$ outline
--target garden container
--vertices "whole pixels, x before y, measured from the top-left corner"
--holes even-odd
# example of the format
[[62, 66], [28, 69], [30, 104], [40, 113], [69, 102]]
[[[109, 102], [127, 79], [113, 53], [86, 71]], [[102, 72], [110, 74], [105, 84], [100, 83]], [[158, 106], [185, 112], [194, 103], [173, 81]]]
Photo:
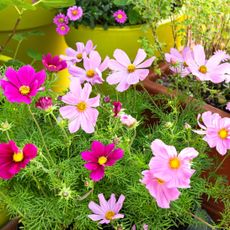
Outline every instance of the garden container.
[[[65, 37], [67, 43], [71, 48], [76, 48], [75, 42], [82, 42], [86, 43], [87, 40], [92, 40], [95, 45], [97, 45], [97, 49], [103, 58], [107, 55], [112, 57], [114, 50], [117, 48], [124, 50], [132, 60], [136, 55], [138, 48], [140, 48], [140, 43], [137, 41], [142, 37], [147, 37], [151, 43], [154, 43], [154, 40], [151, 29], [144, 30], [144, 25], [134, 25], [121, 27], [117, 26], [112, 26], [105, 30], [100, 26], [96, 26], [94, 29], [81, 25], [76, 29], [72, 26], [69, 33]], [[159, 23], [157, 30], [157, 34], [159, 41], [166, 45], [162, 52], [169, 52], [170, 48], [174, 46], [174, 40], [177, 47], [179, 47], [181, 39], [180, 36], [174, 39], [173, 32], [173, 28], [172, 24], [170, 20], [166, 20]], [[183, 20], [184, 16], [181, 16], [176, 19], [176, 21]]]
[[[35, 10], [28, 10], [24, 12], [21, 21], [20, 21], [16, 30], [16, 34], [23, 33], [26, 37], [26, 34], [31, 33], [21, 43], [18, 50], [16, 58], [26, 63], [31, 63], [32, 58], [27, 55], [28, 50], [31, 49], [41, 54], [44, 54], [49, 52], [54, 55], [64, 53], [66, 46], [65, 42], [63, 37], [58, 35], [55, 30], [55, 27], [52, 20], [56, 12], [55, 10], [44, 9], [44, 8], [38, 6]], [[18, 14], [16, 10], [13, 6], [12, 6], [0, 11], [0, 18], [5, 19], [3, 24], [1, 22], [0, 29], [0, 44], [3, 45], [10, 33], [11, 33], [18, 18]], [[15, 51], [17, 49], [18, 41], [11, 39], [3, 53], [3, 54], [14, 57]]]
[[[168, 88], [160, 84], [156, 83], [156, 80], [160, 77], [153, 72], [149, 74], [149, 76], [143, 82], [143, 84], [147, 91], [152, 95], [163, 94], [163, 95], [176, 96], [178, 92], [169, 90]], [[221, 212], [223, 212], [224, 208], [224, 206], [222, 202], [215, 202], [214, 199], [207, 199], [207, 197], [204, 197], [203, 202], [203, 208], [207, 210], [212, 219], [216, 221], [221, 218]], [[230, 157], [228, 156], [224, 161], [220, 168], [217, 171], [218, 174], [226, 177], [228, 181], [228, 185], [230, 185]], [[205, 103], [201, 108], [205, 111], [210, 111], [214, 113], [218, 113], [221, 117], [226, 117], [230, 118], [230, 113], [228, 113]], [[215, 158], [219, 163], [223, 160], [224, 156], [222, 156], [217, 152], [215, 148], [212, 148], [208, 154], [209, 156]], [[161, 72], [165, 73], [170, 72], [169, 67], [168, 69], [168, 64], [163, 64], [161, 67]], [[197, 99], [190, 97], [188, 97], [188, 98], [185, 102], [182, 102], [186, 104]], [[205, 174], [208, 175], [208, 172]]]

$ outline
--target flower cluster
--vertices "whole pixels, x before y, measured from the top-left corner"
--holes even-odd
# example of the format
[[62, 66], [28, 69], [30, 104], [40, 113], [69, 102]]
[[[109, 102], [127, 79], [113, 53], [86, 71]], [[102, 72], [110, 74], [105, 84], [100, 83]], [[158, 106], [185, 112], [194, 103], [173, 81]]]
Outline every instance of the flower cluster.
[[[208, 111], [198, 115], [197, 120], [198, 120], [198, 124], [202, 130], [195, 130], [193, 131], [199, 134], [204, 135], [203, 140], [207, 142], [210, 147], [212, 148], [216, 147], [217, 151], [222, 155], [225, 155], [230, 148], [230, 118], [227, 117], [221, 118], [219, 114], [215, 113], [210, 113], [212, 112]], [[203, 123], [202, 125], [199, 121], [201, 117], [202, 119]]]
[[193, 148], [189, 147], [184, 149], [178, 154], [174, 146], [167, 145], [160, 140], [157, 139], [152, 142], [151, 147], [154, 157], [150, 160], [149, 165], [150, 169], [142, 172], [144, 177], [141, 181], [146, 187], [149, 191], [151, 195], [155, 198], [159, 207], [164, 208], [168, 208], [171, 201], [178, 199], [180, 192], [178, 188], [190, 188], [190, 177], [194, 174], [195, 170], [191, 169], [191, 162], [194, 158], [198, 156], [198, 152]]
[[197, 77], [198, 80], [203, 81], [210, 81], [214, 83], [226, 82], [230, 82], [230, 63], [226, 63], [230, 58], [224, 51], [219, 51], [215, 52], [213, 56], [211, 56], [207, 61], [205, 54], [204, 47], [201, 45], [195, 45], [192, 49], [185, 47], [180, 53], [176, 48], [171, 48], [170, 53], [166, 53], [165, 56], [167, 62], [172, 66], [170, 67], [173, 72], [181, 74], [182, 77], [192, 74]]

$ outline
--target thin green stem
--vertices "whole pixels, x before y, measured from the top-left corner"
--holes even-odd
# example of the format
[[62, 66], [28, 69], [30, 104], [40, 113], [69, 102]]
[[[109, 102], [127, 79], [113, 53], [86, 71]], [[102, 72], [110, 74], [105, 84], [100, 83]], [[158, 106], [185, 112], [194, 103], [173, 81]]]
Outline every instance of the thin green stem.
[[220, 163], [217, 167], [214, 172], [217, 172], [222, 165], [225, 161], [227, 158], [228, 156], [229, 158], [230, 153], [229, 155], [230, 151], [229, 153], [227, 153]]
[[8, 141], [12, 140], [11, 139], [7, 130], [5, 131]]
[[154, 101], [152, 97], [147, 90], [143, 85], [144, 84], [140, 83], [141, 86], [146, 93], [149, 97], [149, 98], [153, 104], [154, 106], [158, 107], [158, 106], [155, 101]]
[[17, 46], [15, 50], [14, 57], [12, 58], [16, 59], [18, 52], [20, 46], [22, 42], [22, 40], [20, 40], [17, 45]]
[[31, 115], [33, 120], [36, 125], [40, 135], [41, 139], [46, 151], [49, 156], [50, 159], [53, 164], [54, 164], [54, 162], [49, 151], [45, 142], [45, 140], [40, 127], [39, 124], [36, 119], [32, 111], [31, 110], [30, 106], [28, 104], [28, 109]]
[[70, 157], [69, 148], [71, 144], [71, 142], [64, 128], [58, 124], [58, 120], [57, 119], [53, 113], [52, 111], [51, 113], [50, 113], [52, 117], [55, 121], [62, 131], [63, 135], [65, 138], [67, 142], [67, 157], [69, 158]]

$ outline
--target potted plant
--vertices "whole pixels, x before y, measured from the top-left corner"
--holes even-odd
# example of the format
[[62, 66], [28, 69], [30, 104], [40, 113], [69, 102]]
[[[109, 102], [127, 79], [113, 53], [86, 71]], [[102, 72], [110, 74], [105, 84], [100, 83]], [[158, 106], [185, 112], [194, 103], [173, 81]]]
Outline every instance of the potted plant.
[[33, 52], [42, 53], [46, 53], [50, 52], [54, 54], [58, 54], [64, 51], [66, 47], [64, 40], [60, 37], [56, 35], [53, 28], [52, 19], [56, 12], [55, 9], [61, 6], [66, 6], [72, 5], [74, 1], [70, 0], [66, 1], [61, 0], [55, 1], [40, 0], [34, 1], [30, 0], [26, 0], [14, 1], [9, 0], [5, 1], [1, 1], [0, 6], [0, 18], [4, 19], [7, 18], [0, 28], [0, 53], [15, 58], [19, 59], [24, 62], [29, 63], [33, 60]]
[[[141, 45], [140, 43], [146, 44], [149, 40], [153, 45], [155, 43], [158, 49], [160, 43], [164, 43], [164, 46], [160, 47], [165, 51], [176, 44], [180, 45], [180, 38], [175, 38], [175, 32], [178, 28], [175, 23], [183, 19], [178, 13], [182, 3], [179, 1], [166, 1], [162, 2], [150, 1], [144, 3], [143, 1], [121, 0], [115, 0], [111, 1], [105, 0], [99, 1], [93, 0], [95, 1], [76, 1], [76, 5], [67, 9], [61, 10], [62, 14], [69, 15], [67, 24], [71, 26], [70, 32], [66, 30], [66, 34], [65, 38], [67, 43], [70, 47], [75, 48], [75, 44], [76, 40], [85, 43], [89, 40], [92, 40], [94, 44], [97, 44], [97, 48], [103, 57], [107, 55], [112, 56], [114, 48], [120, 48], [126, 51], [130, 57], [134, 58], [135, 52]], [[71, 16], [71, 8], [74, 12], [78, 8], [80, 17]], [[161, 11], [157, 10], [161, 7]]]
[[[50, 87], [50, 71], [35, 71], [32, 66], [26, 65], [1, 69], [1, 86], [2, 90], [0, 119], [2, 131], [0, 147], [1, 152], [0, 159], [0, 201], [7, 206], [10, 215], [19, 217], [25, 228], [58, 229], [76, 228], [81, 229], [98, 229], [98, 225], [115, 229], [140, 229], [148, 225], [150, 229], [156, 226], [160, 229], [186, 227], [198, 222], [203, 226], [226, 228], [228, 223], [224, 222], [217, 224], [204, 218], [198, 210], [201, 206], [201, 197], [204, 193], [222, 199], [227, 205], [229, 192], [221, 176], [217, 176], [219, 182], [214, 185], [208, 180], [202, 177], [202, 173], [211, 168], [212, 160], [206, 153], [208, 148], [205, 142], [189, 128], [185, 128], [185, 121], [195, 128], [197, 124], [195, 104], [191, 103], [182, 109], [178, 99], [161, 96], [161, 105], [146, 92], [138, 92], [130, 86], [143, 81], [147, 76], [154, 57], [147, 59], [144, 49], [139, 49], [135, 61], [131, 61], [125, 52], [119, 49], [114, 51], [114, 59], [101, 61], [100, 54], [93, 49], [88, 53], [84, 52], [83, 65], [76, 70], [82, 74], [71, 78], [70, 89], [61, 99]], [[104, 96], [97, 84], [116, 85], [116, 90], [111, 90], [109, 95]], [[156, 122], [146, 124], [143, 113], [146, 109], [150, 110]], [[102, 78], [102, 74], [108, 67], [111, 71], [104, 82]], [[72, 59], [68, 60], [68, 68], [75, 65]], [[227, 219], [228, 212], [222, 215]]]

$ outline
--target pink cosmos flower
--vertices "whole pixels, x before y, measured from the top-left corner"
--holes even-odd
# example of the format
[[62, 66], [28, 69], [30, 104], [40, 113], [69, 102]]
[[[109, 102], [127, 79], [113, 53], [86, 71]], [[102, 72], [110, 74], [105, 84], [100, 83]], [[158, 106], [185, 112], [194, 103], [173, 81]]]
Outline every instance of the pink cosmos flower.
[[121, 194], [117, 202], [114, 194], [111, 194], [110, 198], [107, 202], [105, 199], [103, 194], [99, 194], [98, 196], [100, 205], [96, 204], [95, 202], [91, 201], [88, 206], [89, 208], [94, 214], [92, 214], [88, 215], [89, 218], [94, 221], [98, 221], [100, 220], [99, 224], [107, 224], [111, 221], [115, 219], [125, 218], [124, 217], [124, 215], [119, 213], [123, 205], [124, 199], [125, 201], [125, 196]]
[[52, 109], [53, 104], [52, 106], [52, 98], [50, 97], [40, 97], [36, 103], [36, 105], [35, 103], [36, 108], [46, 111], [48, 111], [51, 107]]
[[26, 144], [22, 150], [19, 149], [14, 141], [11, 140], [7, 143], [1, 143], [0, 146], [0, 178], [5, 179], [5, 180], [10, 179], [15, 175], [22, 169], [26, 167], [26, 166], [31, 160], [37, 156], [37, 148], [35, 145], [31, 144]]
[[70, 87], [70, 92], [63, 96], [61, 100], [68, 105], [60, 108], [60, 112], [63, 118], [65, 118], [69, 120], [69, 125], [68, 125], [70, 133], [73, 133], [79, 130], [80, 126], [86, 133], [93, 133], [95, 128], [96, 123], [99, 113], [94, 107], [98, 107], [100, 102], [100, 95], [97, 96], [93, 98], [89, 98], [89, 96], [92, 90], [92, 86], [88, 83], [86, 83], [82, 89], [79, 79], [75, 78], [71, 78]]
[[[143, 224], [143, 228], [141, 229], [145, 230], [148, 230], [148, 225], [147, 224]], [[136, 230], [136, 225], [133, 225], [131, 230]]]
[[113, 166], [116, 162], [124, 156], [124, 152], [123, 150], [119, 148], [115, 149], [115, 144], [112, 143], [107, 145], [103, 145], [101, 142], [97, 141], [93, 141], [90, 151], [85, 151], [81, 153], [82, 159], [88, 162], [84, 165], [86, 169], [87, 169], [93, 172], [90, 173], [90, 178], [94, 181], [98, 181], [102, 179], [104, 177], [105, 173], [105, 167], [109, 166]]
[[182, 188], [190, 188], [190, 179], [193, 174], [196, 170], [191, 169], [191, 163], [192, 159], [198, 156], [198, 152], [193, 148], [189, 147], [184, 149], [178, 154], [174, 146], [165, 145], [161, 140], [157, 139], [152, 142], [151, 147], [154, 156], [151, 160], [149, 164], [150, 170], [154, 171], [154, 176], [168, 183], [167, 184], [168, 188], [175, 188], [173, 187]]
[[125, 11], [124, 11], [120, 9], [121, 10], [116, 10], [118, 11], [114, 12], [113, 16], [116, 22], [118, 22], [120, 24], [124, 24], [125, 23], [127, 19], [127, 15], [126, 15]]
[[120, 117], [120, 119], [121, 123], [129, 128], [136, 126], [137, 122], [137, 120], [130, 115], [125, 114], [121, 114]]
[[187, 59], [186, 57], [186, 62], [188, 65], [193, 75], [195, 75], [198, 79], [202, 81], [209, 80], [213, 82], [214, 83], [219, 83], [224, 81], [228, 78], [230, 77], [230, 64], [226, 63], [220, 64], [223, 59], [223, 54], [220, 52], [218, 52], [212, 56], [209, 60], [206, 60], [204, 49], [205, 48], [201, 45], [197, 45], [193, 47], [193, 55], [190, 55]]
[[128, 89], [130, 85], [136, 84], [140, 81], [142, 81], [146, 78], [149, 73], [149, 70], [145, 68], [150, 67], [153, 62], [155, 58], [155, 57], [150, 58], [145, 61], [143, 60], [146, 58], [146, 54], [144, 50], [143, 49], [139, 49], [137, 53], [136, 57], [133, 63], [132, 63], [127, 55], [123, 50], [117, 49], [116, 48], [113, 55], [115, 59], [110, 60], [108, 65], [109, 67], [112, 71], [112, 73], [108, 76], [106, 81], [111, 85], [113, 85], [119, 83], [117, 87], [116, 86], [117, 91], [122, 92]]
[[73, 7], [69, 7], [67, 11], [67, 15], [70, 20], [72, 21], [76, 21], [80, 19], [83, 15], [83, 9], [79, 6], [71, 6]]
[[60, 24], [68, 24], [68, 18], [65, 14], [61, 13], [59, 13], [59, 14], [55, 16], [53, 20], [54, 24], [56, 24], [58, 26]]
[[77, 49], [75, 50], [69, 47], [66, 50], [66, 56], [64, 55], [59, 56], [62, 58], [62, 59], [67, 61], [69, 65], [74, 64], [80, 62], [86, 57], [90, 54], [91, 51], [95, 50], [96, 46], [93, 46], [93, 42], [90, 40], [89, 39], [86, 43], [86, 45], [83, 44], [85, 43], [79, 42], [76, 43], [76, 47]]
[[141, 181], [141, 183], [145, 184], [146, 187], [151, 195], [152, 196], [156, 199], [157, 205], [162, 208], [170, 208], [170, 202], [178, 199], [180, 195], [180, 194], [179, 190], [175, 187], [170, 188], [169, 186], [168, 188], [168, 182], [166, 182], [163, 180], [155, 176], [153, 171], [151, 170], [146, 170], [142, 172], [142, 173], [144, 177], [143, 178]]
[[18, 71], [14, 70], [12, 67], [8, 67], [5, 74], [7, 79], [8, 80], [1, 80], [1, 86], [3, 89], [5, 97], [6, 95], [7, 100], [13, 103], [23, 103], [30, 104], [32, 100], [32, 96], [33, 98], [37, 93], [40, 87], [44, 82], [46, 78], [46, 74], [44, 70], [40, 71], [36, 73], [33, 67], [29, 65], [27, 65], [18, 69]]
[[191, 72], [185, 60], [187, 59], [190, 54], [191, 56], [191, 51], [189, 47], [185, 47], [182, 51], [181, 54], [177, 49], [173, 48], [170, 49], [170, 53], [166, 53], [165, 56], [166, 61], [171, 64], [170, 68], [174, 73], [178, 73], [182, 75], [180, 76], [183, 77], [187, 76]]
[[230, 100], [226, 105], [226, 110], [230, 111]]
[[75, 77], [79, 78], [81, 82], [82, 83], [86, 81], [91, 83], [92, 85], [96, 84], [100, 84], [104, 81], [102, 77], [102, 72], [106, 70], [108, 67], [108, 63], [109, 59], [107, 56], [101, 64], [101, 57], [97, 51], [91, 51], [89, 55], [89, 57], [85, 57], [83, 61], [83, 68], [77, 67], [79, 66], [71, 65], [69, 67], [69, 73]]
[[67, 68], [67, 63], [65, 61], [61, 60], [59, 56], [52, 56], [49, 52], [47, 55], [43, 55], [42, 60], [42, 62], [44, 66], [46, 69], [47, 70], [51, 72], [57, 72], [62, 70], [66, 68]]
[[122, 108], [122, 103], [118, 101], [114, 101], [113, 104], [114, 108], [113, 109], [114, 117], [117, 117]]
[[70, 30], [69, 26], [63, 23], [64, 24], [60, 24], [56, 27], [56, 31], [59, 35], [63, 36], [66, 35], [69, 31]]
[[[213, 114], [209, 111], [202, 113], [202, 115], [199, 114], [197, 118], [198, 122], [198, 125], [204, 130], [195, 130], [193, 131], [199, 134], [204, 135], [203, 140], [207, 142], [210, 147], [212, 148], [216, 147], [217, 151], [222, 155], [225, 155], [230, 148], [230, 118], [224, 117], [226, 118], [221, 118], [219, 114], [215, 113], [213, 113]], [[199, 121], [200, 117], [202, 118], [203, 123], [202, 125]]]

